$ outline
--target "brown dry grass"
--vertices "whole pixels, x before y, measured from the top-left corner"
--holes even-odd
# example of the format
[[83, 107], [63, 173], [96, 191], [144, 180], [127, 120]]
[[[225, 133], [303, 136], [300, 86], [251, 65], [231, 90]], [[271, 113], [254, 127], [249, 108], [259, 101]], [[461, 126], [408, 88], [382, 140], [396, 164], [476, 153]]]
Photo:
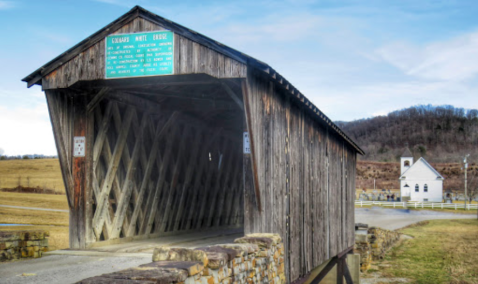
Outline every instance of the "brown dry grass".
[[[21, 224], [34, 224], [34, 226], [10, 226], [0, 227], [1, 231], [16, 230], [45, 230], [50, 232], [49, 243], [49, 250], [65, 249], [69, 247], [69, 238], [68, 234], [69, 214], [66, 212], [56, 212], [33, 210], [6, 208], [0, 207], [0, 223]], [[45, 208], [56, 209], [68, 209], [68, 207], [65, 195], [38, 194], [32, 193], [14, 193], [0, 192], [0, 205], [7, 205]]]
[[4, 192], [0, 192], [0, 205], [22, 206], [27, 207], [35, 207], [42, 208], [59, 209], [68, 210], [68, 205], [66, 195], [37, 194], [29, 193], [20, 193]]
[[53, 189], [57, 192], [64, 193], [64, 186], [60, 169], [59, 160], [57, 159], [30, 159], [26, 160], [0, 160], [0, 188], [14, 188], [19, 186], [30, 187], [36, 187]]
[[0, 207], [0, 223], [21, 224], [47, 225], [64, 226], [68, 226], [69, 222], [69, 213], [65, 212], [54, 212], [48, 211], [30, 210], [20, 209], [6, 208]]

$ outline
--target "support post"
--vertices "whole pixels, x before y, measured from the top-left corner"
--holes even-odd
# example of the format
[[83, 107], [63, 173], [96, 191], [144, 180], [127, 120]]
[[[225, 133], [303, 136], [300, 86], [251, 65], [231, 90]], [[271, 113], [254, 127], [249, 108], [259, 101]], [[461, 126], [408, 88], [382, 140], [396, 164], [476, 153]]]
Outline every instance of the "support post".
[[337, 274], [337, 279], [336, 283], [339, 284], [343, 284], [344, 275], [345, 257], [344, 255], [343, 257], [339, 258], [337, 262], [337, 270], [336, 268]]
[[[73, 162], [72, 173], [74, 182], [73, 201], [73, 205], [70, 209], [69, 238], [70, 248], [77, 249], [82, 249], [86, 248], [86, 238], [85, 201], [85, 194], [87, 186], [86, 181], [86, 149], [83, 149], [82, 153], [76, 149], [79, 145], [73, 144]], [[76, 95], [74, 99], [75, 103], [73, 125], [73, 133], [74, 137], [82, 137], [86, 138], [87, 129], [86, 108], [86, 100], [84, 95]]]

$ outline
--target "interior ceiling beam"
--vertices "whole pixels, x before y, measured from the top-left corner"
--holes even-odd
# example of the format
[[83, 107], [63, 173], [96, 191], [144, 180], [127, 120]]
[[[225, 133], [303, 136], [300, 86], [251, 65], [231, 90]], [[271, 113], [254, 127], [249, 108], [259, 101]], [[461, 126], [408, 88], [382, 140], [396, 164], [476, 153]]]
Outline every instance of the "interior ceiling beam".
[[153, 87], [155, 86], [159, 87], [164, 86], [179, 86], [210, 85], [219, 84], [218, 80], [214, 77], [204, 74], [191, 74], [187, 75], [156, 76], [155, 76], [108, 80], [80, 81], [71, 86], [89, 89], [100, 89], [104, 87], [119, 88], [143, 88], [147, 86]]
[[176, 98], [181, 99], [190, 99], [203, 100], [220, 99], [220, 96], [208, 95], [199, 92], [197, 93], [182, 92], [167, 90], [150, 89], [136, 90], [123, 89], [119, 89], [119, 91], [135, 95], [145, 95], [149, 96], [168, 97]]
[[86, 109], [88, 113], [92, 111], [101, 101], [102, 99], [106, 97], [111, 89], [107, 87], [103, 88], [88, 102]]
[[145, 97], [123, 92], [109, 92], [108, 98], [115, 100], [121, 103], [134, 105], [142, 109], [152, 110], [155, 112], [159, 112], [165, 110], [169, 110], [176, 109], [182, 111], [204, 112], [219, 111], [237, 111], [239, 109], [235, 103], [229, 101], [217, 100], [202, 100], [187, 98], [172, 98], [157, 96], [149, 96]]

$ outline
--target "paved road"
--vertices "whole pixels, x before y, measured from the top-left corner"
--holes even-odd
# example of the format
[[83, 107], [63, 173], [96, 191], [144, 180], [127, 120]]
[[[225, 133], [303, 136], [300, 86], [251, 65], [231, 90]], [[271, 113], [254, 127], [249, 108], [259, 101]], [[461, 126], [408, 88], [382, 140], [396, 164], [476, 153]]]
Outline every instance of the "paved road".
[[369, 226], [375, 226], [391, 230], [399, 229], [418, 222], [422, 221], [440, 219], [477, 219], [476, 211], [475, 214], [463, 214], [424, 210], [392, 209], [384, 209], [381, 207], [373, 207], [371, 208], [356, 208], [355, 213], [355, 222], [369, 224]]
[[[145, 256], [116, 256], [112, 257], [104, 256], [83, 256], [61, 255], [48, 255], [37, 259], [31, 259], [0, 264], [0, 283], [10, 284], [31, 283], [49, 283], [53, 284], [74, 283], [83, 279], [132, 267], [151, 262], [151, 255]], [[32, 276], [21, 276], [23, 274]]]
[[7, 205], [0, 205], [0, 207], [10, 208], [17, 209], [35, 210], [44, 211], [62, 212], [69, 212], [69, 210], [57, 209], [44, 208], [30, 207], [17, 206]]

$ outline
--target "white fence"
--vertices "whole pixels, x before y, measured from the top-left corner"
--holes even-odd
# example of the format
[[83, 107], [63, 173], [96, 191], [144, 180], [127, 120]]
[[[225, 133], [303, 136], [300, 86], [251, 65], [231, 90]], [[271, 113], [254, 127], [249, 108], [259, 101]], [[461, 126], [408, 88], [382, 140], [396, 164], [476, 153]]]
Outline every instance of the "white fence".
[[[355, 205], [360, 207], [367, 206], [377, 206], [397, 208], [420, 208], [443, 209], [454, 209], [456, 210], [461, 209], [465, 209], [465, 204], [451, 203], [442, 203], [420, 202], [395, 202], [373, 201], [355, 201]], [[466, 204], [466, 210], [478, 209], [478, 204]]]

